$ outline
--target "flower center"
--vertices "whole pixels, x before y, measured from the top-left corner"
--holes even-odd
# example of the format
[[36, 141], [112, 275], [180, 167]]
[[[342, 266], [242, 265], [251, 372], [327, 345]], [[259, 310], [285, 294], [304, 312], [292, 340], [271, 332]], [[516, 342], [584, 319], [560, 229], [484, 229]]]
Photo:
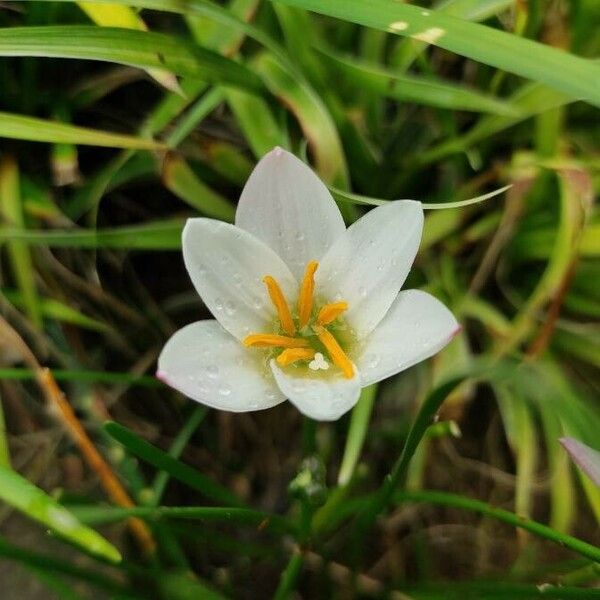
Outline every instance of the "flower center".
[[293, 315], [289, 305], [278, 283], [272, 276], [268, 275], [263, 278], [270, 299], [276, 309], [281, 333], [254, 333], [249, 335], [242, 341], [246, 347], [269, 348], [275, 352], [277, 362], [283, 367], [294, 364], [307, 365], [312, 371], [328, 370], [330, 366], [324, 355], [327, 354], [331, 362], [342, 371], [344, 377], [351, 379], [354, 374], [354, 368], [348, 356], [332, 332], [341, 316], [348, 308], [348, 304], [343, 301], [322, 304], [319, 309], [315, 311], [315, 286], [314, 275], [318, 267], [318, 261], [310, 261], [306, 267], [300, 289], [295, 315]]

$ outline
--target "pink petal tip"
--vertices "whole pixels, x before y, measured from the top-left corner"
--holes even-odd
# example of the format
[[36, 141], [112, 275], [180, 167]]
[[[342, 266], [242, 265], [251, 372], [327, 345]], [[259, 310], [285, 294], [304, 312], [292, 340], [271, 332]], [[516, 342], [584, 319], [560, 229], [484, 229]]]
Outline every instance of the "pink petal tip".
[[159, 369], [159, 370], [156, 371], [155, 376], [156, 378], [166, 384], [168, 384], [168, 381], [167, 374], [163, 371]]

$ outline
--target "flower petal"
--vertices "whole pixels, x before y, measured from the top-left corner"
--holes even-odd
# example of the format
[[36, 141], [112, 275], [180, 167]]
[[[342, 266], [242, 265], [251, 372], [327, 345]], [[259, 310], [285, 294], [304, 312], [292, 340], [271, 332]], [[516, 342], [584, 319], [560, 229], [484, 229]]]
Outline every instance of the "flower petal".
[[157, 377], [190, 398], [213, 408], [235, 412], [244, 412], [269, 408], [284, 401], [285, 397], [278, 388], [270, 372], [262, 362], [258, 353], [250, 351], [243, 346], [214, 320], [207, 320], [190, 324], [178, 331], [170, 338], [159, 356]]
[[568, 452], [572, 460], [587, 474], [597, 487], [600, 487], [600, 452], [571, 437], [563, 437], [558, 440]]
[[418, 290], [407, 290], [399, 293], [395, 301], [384, 318], [364, 342], [356, 360], [358, 367], [361, 372], [363, 387], [391, 376], [437, 353], [461, 330], [454, 316], [445, 305], [428, 293]]
[[341, 374], [321, 377], [302, 377], [289, 374], [289, 369], [283, 369], [272, 359], [271, 368], [278, 386], [285, 396], [305, 415], [319, 421], [332, 421], [338, 419], [355, 405], [359, 398], [361, 387], [361, 377], [355, 366], [355, 375], [350, 379], [344, 378]]
[[286, 265], [269, 247], [246, 231], [235, 226], [211, 219], [199, 218], [188, 220], [183, 232], [183, 254], [186, 267], [196, 289], [207, 306], [223, 327], [238, 339], [242, 339], [252, 332], [270, 331], [276, 313], [262, 279], [266, 274], [274, 277], [288, 299], [295, 299], [297, 295], [297, 283]]
[[325, 255], [316, 274], [317, 293], [332, 302], [340, 299], [349, 303], [345, 318], [360, 340], [372, 331], [385, 315], [396, 297], [407, 276], [419, 247], [423, 225], [423, 213], [420, 201], [403, 200], [393, 202], [373, 209], [351, 226]]
[[327, 188], [307, 165], [290, 153], [280, 148], [275, 148], [261, 159], [250, 176], [242, 192], [237, 209], [235, 223], [266, 243], [285, 261], [297, 279], [301, 279], [307, 263], [311, 260], [320, 260], [338, 237], [345, 232], [345, 225], [339, 210]]

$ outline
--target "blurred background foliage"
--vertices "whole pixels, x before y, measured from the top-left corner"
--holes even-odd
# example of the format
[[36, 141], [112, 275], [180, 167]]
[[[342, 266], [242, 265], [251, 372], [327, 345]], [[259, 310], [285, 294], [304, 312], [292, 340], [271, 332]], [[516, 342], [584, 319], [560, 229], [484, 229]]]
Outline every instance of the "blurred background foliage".
[[[97, 2], [0, 1], [0, 500], [0, 572], [4, 598], [433, 598], [598, 597], [600, 491], [569, 462], [557, 439], [566, 434], [599, 449], [600, 283], [600, 221], [592, 200], [600, 185], [600, 65], [600, 4], [595, 0], [447, 0], [418, 6], [387, 0], [127, 0]], [[331, 188], [349, 224], [373, 204], [408, 196], [429, 204], [424, 237], [408, 286], [425, 288], [444, 301], [463, 323], [463, 332], [439, 356], [365, 392], [355, 412], [332, 425], [306, 421], [287, 403], [263, 413], [235, 415], [204, 410], [152, 378], [159, 349], [176, 328], [208, 315], [188, 279], [178, 252], [184, 219], [199, 214], [231, 221], [239, 193], [256, 160], [277, 144], [309, 161]], [[480, 196], [510, 184], [504, 195], [454, 208], [443, 204]]]

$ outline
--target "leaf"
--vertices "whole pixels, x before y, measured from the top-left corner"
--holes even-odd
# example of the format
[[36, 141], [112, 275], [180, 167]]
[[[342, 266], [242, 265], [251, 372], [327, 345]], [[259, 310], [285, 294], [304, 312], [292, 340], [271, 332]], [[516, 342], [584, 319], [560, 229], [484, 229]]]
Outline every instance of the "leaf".
[[600, 452], [570, 437], [564, 437], [559, 439], [559, 441], [567, 451], [574, 462], [586, 473], [596, 486], [600, 487]]
[[347, 74], [347, 81], [357, 88], [368, 88], [381, 96], [426, 105], [455, 110], [483, 112], [514, 117], [519, 114], [515, 107], [509, 103], [460, 85], [450, 83], [431, 77], [427, 78], [401, 74], [372, 63], [349, 56], [345, 56], [319, 47], [319, 52], [328, 59], [329, 63], [340, 72]]
[[42, 142], [63, 143], [122, 148], [148, 149], [152, 150], [161, 149], [163, 145], [150, 139], [141, 138], [115, 133], [81, 127], [59, 122], [4, 112], [0, 112], [0, 137]]
[[363, 388], [358, 402], [352, 412], [350, 424], [347, 435], [346, 443], [338, 477], [338, 486], [346, 486], [352, 478], [365, 440], [369, 425], [373, 406], [377, 391], [377, 385], [373, 385]]
[[115, 547], [92, 529], [80, 523], [73, 514], [40, 489], [15, 472], [0, 465], [0, 499], [32, 519], [51, 529], [70, 542], [91, 553], [112, 562], [116, 563], [121, 561], [121, 555]]
[[[99, 383], [119, 385], [131, 385], [147, 387], [161, 387], [163, 384], [154, 377], [145, 375], [139, 375], [134, 373], [124, 372], [93, 371], [83, 370], [70, 370], [52, 369], [52, 376], [57, 381], [69, 381], [91, 383]], [[19, 368], [2, 368], [0, 371], [0, 380], [6, 379], [11, 380], [32, 380], [36, 378], [36, 373], [33, 369]]]
[[438, 11], [425, 10], [418, 6], [403, 4], [389, 0], [330, 0], [326, 3], [319, 0], [273, 0], [366, 26], [429, 43], [474, 60], [542, 83], [600, 107], [600, 67], [591, 61], [519, 36], [486, 26], [456, 18]]
[[347, 169], [341, 144], [336, 127], [326, 107], [321, 99], [305, 80], [295, 78], [281, 66], [279, 62], [269, 53], [262, 53], [255, 63], [256, 69], [261, 75], [270, 91], [289, 107], [296, 117], [314, 153], [316, 170], [324, 181], [343, 187], [347, 185]]
[[[8, 245], [9, 258], [13, 277], [20, 290], [23, 302], [23, 307], [34, 325], [40, 328], [42, 327], [42, 320], [35, 278], [35, 273], [29, 248], [21, 242], [15, 241]], [[0, 214], [3, 218], [2, 221], [16, 227], [25, 227], [19, 177], [19, 169], [16, 161], [12, 156], [5, 154], [0, 161]]]
[[166, 156], [163, 166], [162, 179], [166, 188], [186, 203], [207, 216], [229, 222], [233, 222], [235, 214], [235, 209], [229, 201], [203, 183], [183, 158], [174, 154]]
[[0, 243], [8, 241], [19, 240], [32, 245], [39, 245], [51, 247], [106, 248], [142, 249], [149, 250], [181, 249], [181, 234], [184, 224], [183, 220], [168, 220], [164, 221], [147, 222], [141, 225], [95, 230], [78, 229], [72, 230], [28, 230], [5, 228], [0, 228]]
[[226, 488], [214, 482], [209, 478], [147, 442], [125, 427], [115, 422], [109, 422], [104, 425], [105, 431], [112, 437], [126, 447], [128, 451], [151, 464], [157, 468], [168, 473], [174, 478], [184, 483], [209, 498], [234, 506], [240, 506], [241, 502], [235, 495]]
[[[145, 31], [147, 28], [141, 17], [130, 7], [117, 4], [96, 4], [93, 2], [78, 1], [77, 4], [96, 24], [105, 27], [119, 27]], [[176, 77], [172, 74], [162, 69], [147, 69], [148, 74], [168, 90], [177, 93], [182, 94]]]
[[31, 56], [95, 60], [128, 65], [143, 68], [160, 68], [179, 75], [238, 86], [260, 94], [265, 90], [259, 77], [243, 65], [210, 50], [166, 34], [117, 28], [77, 25], [59, 26], [14, 27], [0, 29], [0, 56]]
[[[106, 332], [109, 328], [107, 324], [92, 318], [59, 301], [52, 298], [40, 298], [39, 302], [41, 313], [46, 317], [60, 321], [73, 324], [93, 331]], [[7, 290], [2, 291], [6, 298], [13, 304], [18, 307], [22, 307], [25, 303], [23, 295], [18, 292]]]

